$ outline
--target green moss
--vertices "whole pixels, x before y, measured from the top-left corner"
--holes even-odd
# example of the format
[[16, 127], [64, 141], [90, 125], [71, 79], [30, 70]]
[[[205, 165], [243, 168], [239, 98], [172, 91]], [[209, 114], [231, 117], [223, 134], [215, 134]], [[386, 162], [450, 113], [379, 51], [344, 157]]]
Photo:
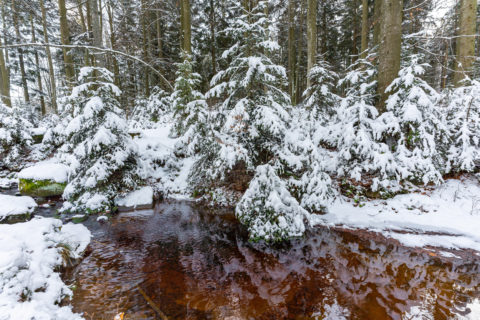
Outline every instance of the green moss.
[[88, 219], [88, 215], [84, 214], [86, 215], [79, 215], [72, 217], [72, 220], [71, 221], [76, 224], [86, 221]]
[[19, 190], [22, 194], [31, 196], [42, 197], [58, 196], [63, 194], [63, 192], [66, 186], [66, 183], [59, 183], [52, 180], [43, 180], [23, 179], [19, 179]]
[[32, 217], [32, 214], [30, 213], [22, 213], [24, 214], [9, 215], [4, 218], [5, 219], [0, 220], [0, 224], [12, 224], [29, 221]]

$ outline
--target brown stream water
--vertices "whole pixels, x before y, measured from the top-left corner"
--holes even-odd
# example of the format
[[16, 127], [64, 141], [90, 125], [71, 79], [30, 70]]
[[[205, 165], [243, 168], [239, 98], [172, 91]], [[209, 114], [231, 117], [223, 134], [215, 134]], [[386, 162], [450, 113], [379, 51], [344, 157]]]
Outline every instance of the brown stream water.
[[163, 202], [153, 210], [114, 217], [110, 222], [101, 225], [96, 222], [89, 222], [94, 237], [84, 260], [65, 274], [66, 282], [76, 286], [72, 303], [76, 312], [82, 312], [87, 319], [113, 319], [116, 314], [123, 312], [126, 319], [162, 319], [144, 297], [141, 291], [170, 319], [409, 319], [405, 314], [414, 306], [419, 306], [428, 316], [419, 319], [451, 319], [470, 312], [466, 305], [480, 297], [480, 257], [474, 254], [466, 254], [460, 259], [447, 259], [426, 250], [408, 248], [364, 232], [352, 232], [322, 228], [311, 230], [303, 237], [277, 247], [248, 243], [246, 232], [236, 221], [231, 212], [211, 211], [188, 202]]

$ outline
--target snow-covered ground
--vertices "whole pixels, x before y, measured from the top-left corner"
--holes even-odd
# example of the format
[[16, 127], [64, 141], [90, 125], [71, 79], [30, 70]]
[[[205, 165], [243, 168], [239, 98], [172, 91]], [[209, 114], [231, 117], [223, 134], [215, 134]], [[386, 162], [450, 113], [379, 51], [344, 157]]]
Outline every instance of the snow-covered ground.
[[33, 198], [27, 196], [17, 197], [8, 195], [4, 195], [0, 194], [0, 222], [8, 216], [16, 215], [20, 215], [28, 213], [32, 213], [37, 206], [37, 205]]
[[74, 314], [69, 306], [58, 306], [59, 301], [69, 296], [73, 293], [62, 281], [59, 273], [55, 271], [56, 267], [63, 264], [62, 250], [68, 250], [71, 258], [78, 258], [89, 243], [91, 235], [87, 228], [82, 225], [67, 224], [63, 226], [61, 221], [57, 219], [37, 217], [28, 222], [9, 225], [0, 225], [0, 320], [50, 319], [61, 320], [68, 320], [83, 319], [80, 315]]
[[471, 176], [458, 179], [447, 180], [443, 185], [427, 190], [420, 189], [415, 193], [400, 195], [388, 200], [380, 200], [370, 201], [356, 206], [353, 201], [343, 198], [335, 201], [329, 209], [326, 215], [316, 216], [312, 219], [313, 225], [339, 226], [371, 230], [398, 240], [405, 245], [416, 247], [433, 246], [454, 249], [472, 249], [480, 251], [480, 180]]

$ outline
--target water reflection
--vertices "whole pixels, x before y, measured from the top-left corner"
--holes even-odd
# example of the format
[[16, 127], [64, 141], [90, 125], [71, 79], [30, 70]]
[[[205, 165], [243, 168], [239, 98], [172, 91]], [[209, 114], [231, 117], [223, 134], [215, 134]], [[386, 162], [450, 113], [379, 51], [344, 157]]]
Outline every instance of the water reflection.
[[116, 313], [124, 311], [127, 319], [156, 319], [156, 314], [139, 291], [139, 286], [170, 319], [321, 319], [329, 314], [334, 319], [403, 319], [413, 306], [433, 319], [449, 319], [458, 314], [468, 313], [467, 304], [480, 295], [479, 260], [473, 255], [469, 258], [448, 260], [423, 251], [406, 248], [359, 234], [322, 229], [313, 230], [303, 238], [277, 248], [248, 243], [245, 233], [229, 212], [210, 213], [185, 202], [158, 204], [154, 212], [146, 212], [142, 215], [124, 215], [99, 228], [94, 222], [91, 226], [96, 239], [91, 243], [91, 252], [79, 266], [68, 272], [67, 277], [76, 287], [73, 303], [75, 312], [85, 312], [87, 319], [112, 319]]

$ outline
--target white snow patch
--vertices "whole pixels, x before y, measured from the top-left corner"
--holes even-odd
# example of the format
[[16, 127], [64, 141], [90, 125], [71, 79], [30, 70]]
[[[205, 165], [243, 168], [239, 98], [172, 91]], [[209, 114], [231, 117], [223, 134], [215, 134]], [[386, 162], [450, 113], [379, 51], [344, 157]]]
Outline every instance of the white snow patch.
[[[353, 202], [348, 202], [343, 198], [339, 198], [329, 208], [327, 215], [315, 216], [312, 220], [313, 225], [342, 226], [350, 228], [360, 228], [383, 233], [385, 235], [396, 239], [409, 246], [419, 247], [428, 245], [456, 249], [469, 248], [480, 251], [480, 191], [480, 184], [476, 179], [464, 177], [460, 180], [448, 180], [444, 184], [429, 191], [400, 195], [388, 200], [376, 200], [368, 202], [362, 207], [355, 207]], [[407, 230], [407, 234], [397, 232]]]
[[62, 222], [56, 219], [39, 217], [28, 222], [9, 225], [0, 225], [0, 319], [15, 319], [70, 320], [83, 319], [80, 315], [73, 313], [71, 307], [58, 305], [64, 298], [72, 295], [72, 291], [63, 283], [58, 272], [54, 271], [55, 267], [63, 263], [60, 244], [66, 244], [71, 249], [70, 253], [73, 258], [77, 258], [85, 249], [90, 240], [91, 235], [87, 228], [81, 225], [66, 224], [62, 226]]
[[28, 213], [32, 213], [37, 205], [33, 198], [26, 196], [19, 197], [7, 195], [0, 195], [0, 220], [2, 220], [6, 217], [12, 215], [18, 215]]
[[124, 197], [116, 200], [116, 204], [119, 206], [130, 207], [137, 208], [135, 207], [146, 205], [151, 205], [153, 202], [153, 190], [151, 186], [147, 186], [132, 192], [128, 194]]
[[18, 174], [18, 178], [24, 179], [41, 180], [50, 180], [54, 181], [58, 183], [63, 183], [67, 182], [68, 176], [68, 167], [62, 164], [45, 161], [36, 164], [30, 167], [24, 169]]

